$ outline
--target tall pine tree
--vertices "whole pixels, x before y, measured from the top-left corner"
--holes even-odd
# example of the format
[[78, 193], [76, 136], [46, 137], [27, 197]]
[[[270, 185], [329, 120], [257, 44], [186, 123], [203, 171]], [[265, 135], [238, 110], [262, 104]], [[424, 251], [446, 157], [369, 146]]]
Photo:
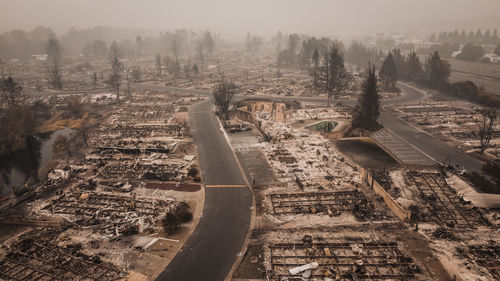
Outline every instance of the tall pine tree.
[[390, 51], [383, 63], [379, 73], [381, 79], [384, 83], [385, 90], [390, 90], [395, 89], [396, 83], [398, 79], [398, 73], [397, 71], [395, 62], [391, 53]]
[[353, 127], [369, 129], [374, 129], [378, 127], [377, 119], [380, 113], [380, 98], [378, 93], [377, 80], [375, 70], [375, 66], [369, 65], [367, 75], [365, 80], [362, 85], [362, 92], [358, 99], [358, 103], [354, 110], [353, 119]]

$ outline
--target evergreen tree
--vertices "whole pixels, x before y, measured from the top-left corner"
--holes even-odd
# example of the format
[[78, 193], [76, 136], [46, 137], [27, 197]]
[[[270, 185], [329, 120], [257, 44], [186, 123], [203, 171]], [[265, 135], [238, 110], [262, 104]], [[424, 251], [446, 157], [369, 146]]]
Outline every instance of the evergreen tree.
[[496, 55], [500, 56], [500, 44], [498, 44], [495, 49], [494, 52]]
[[492, 44], [496, 44], [500, 43], [499, 38], [498, 31], [495, 29], [493, 32], [491, 40]]
[[472, 61], [478, 60], [483, 56], [485, 52], [483, 48], [479, 45], [476, 45], [472, 43], [467, 43], [462, 49], [462, 51], [455, 57], [458, 59]]
[[467, 35], [465, 31], [466, 30], [462, 30], [461, 34], [460, 32], [459, 43], [463, 44], [465, 43], [467, 39]]
[[406, 64], [408, 72], [408, 80], [415, 81], [413, 82], [421, 83], [422, 81], [423, 71], [421, 63], [419, 59], [419, 58], [414, 51], [413, 51], [408, 54], [406, 61]]
[[483, 35], [481, 29], [478, 29], [475, 34], [474, 36], [474, 40], [476, 43], [480, 43], [482, 41], [483, 37]]
[[436, 37], [435, 33], [431, 33], [433, 34], [429, 37], [429, 41], [432, 42], [436, 42]]
[[62, 49], [57, 39], [52, 38], [48, 40], [47, 47], [47, 52], [48, 58], [50, 61], [54, 61], [55, 60], [59, 62], [61, 58], [62, 53]]
[[205, 48], [208, 52], [208, 53], [210, 56], [213, 52], [215, 48], [215, 43], [210, 32], [207, 30], [205, 33], [203, 40], [203, 44]]
[[367, 75], [365, 80], [362, 85], [362, 92], [358, 99], [358, 103], [355, 108], [353, 116], [353, 127], [372, 129], [376, 128], [378, 126], [377, 119], [380, 113], [379, 109], [380, 105], [380, 98], [378, 92], [377, 83], [377, 79], [374, 66], [369, 65]]
[[430, 88], [433, 89], [443, 90], [448, 83], [448, 79], [450, 74], [450, 64], [445, 60], [441, 59], [437, 50], [432, 56], [428, 58], [426, 65], [424, 76], [426, 85]]
[[467, 37], [466, 42], [474, 42], [475, 40], [475, 36], [473, 31], [470, 31]]
[[392, 55], [390, 51], [383, 63], [379, 73], [381, 79], [384, 83], [385, 89], [387, 90], [391, 90], [395, 88], [395, 85], [398, 79], [398, 74], [394, 60]]
[[118, 45], [115, 41], [113, 41], [110, 47], [109, 52], [109, 59], [112, 61], [116, 59], [121, 58], [122, 54], [120, 49]]
[[484, 35], [481, 43], [485, 44], [489, 44], [492, 43], [491, 40], [491, 33], [489, 29], [484, 33]]

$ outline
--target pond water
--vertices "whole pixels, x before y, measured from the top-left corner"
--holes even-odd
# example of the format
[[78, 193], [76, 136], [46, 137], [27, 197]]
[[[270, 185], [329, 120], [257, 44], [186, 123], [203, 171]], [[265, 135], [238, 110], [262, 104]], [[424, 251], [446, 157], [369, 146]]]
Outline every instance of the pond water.
[[69, 128], [64, 128], [57, 131], [47, 134], [37, 136], [33, 139], [34, 145], [34, 151], [31, 153], [26, 150], [18, 151], [7, 156], [0, 157], [0, 198], [8, 195], [12, 193], [12, 187], [24, 183], [30, 175], [42, 168], [50, 161], [53, 159], [53, 144], [59, 135], [63, 135], [69, 138], [73, 130]]
[[332, 132], [337, 125], [339, 123], [335, 121], [323, 121], [307, 126], [306, 129], [318, 131], [326, 133], [328, 132]]

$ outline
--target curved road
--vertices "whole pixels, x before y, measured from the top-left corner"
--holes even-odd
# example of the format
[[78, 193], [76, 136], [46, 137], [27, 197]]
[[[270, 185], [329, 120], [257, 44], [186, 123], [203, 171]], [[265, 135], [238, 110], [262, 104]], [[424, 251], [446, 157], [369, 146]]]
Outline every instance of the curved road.
[[[441, 162], [447, 159], [453, 166], [457, 166], [461, 169], [463, 168], [469, 171], [474, 171], [481, 173], [483, 163], [460, 150], [449, 145], [424, 131], [409, 124], [403, 120], [391, 114], [384, 109], [379, 116], [379, 120], [385, 128], [389, 129], [394, 132], [400, 137], [417, 148], [435, 161]], [[405, 94], [402, 98], [387, 100], [384, 105], [398, 104], [418, 101], [424, 97], [424, 91], [421, 90], [405, 83], [399, 83], [400, 88]]]
[[[205, 203], [202, 217], [197, 227], [180, 251], [156, 280], [161, 281], [220, 281], [226, 278], [242, 247], [250, 227], [252, 196], [248, 188], [240, 187], [207, 187]], [[244, 185], [244, 179], [218, 121], [213, 112], [213, 106], [212, 99], [195, 104], [190, 109], [190, 115], [193, 135], [197, 148], [203, 178], [205, 185]], [[461, 166], [468, 170], [480, 172], [482, 165], [480, 161], [450, 146], [421, 130], [392, 115], [387, 110], [382, 110], [379, 120], [384, 126], [409, 143], [435, 160], [441, 161], [446, 158], [450, 159], [452, 164]], [[394, 105], [406, 103], [417, 102], [425, 96], [425, 92], [408, 84], [400, 83], [400, 87], [404, 93], [402, 97], [383, 101], [382, 105]], [[276, 101], [291, 100], [326, 103], [326, 97], [266, 97], [258, 96], [258, 98]], [[205, 95], [210, 95], [207, 91], [199, 90], [192, 91], [187, 89], [181, 92]], [[352, 105], [356, 103], [351, 100], [342, 100], [343, 104]], [[239, 100], [250, 96], [234, 97]]]
[[[190, 115], [192, 131], [198, 154], [203, 180], [206, 186], [203, 214], [195, 230], [171, 262], [156, 280], [161, 281], [221, 281], [225, 279], [236, 259], [238, 254], [243, 245], [250, 227], [252, 196], [248, 188], [240, 186], [246, 185], [235, 158], [213, 111], [213, 100], [208, 100], [192, 105], [190, 109]], [[220, 187], [208, 187], [216, 185]]]

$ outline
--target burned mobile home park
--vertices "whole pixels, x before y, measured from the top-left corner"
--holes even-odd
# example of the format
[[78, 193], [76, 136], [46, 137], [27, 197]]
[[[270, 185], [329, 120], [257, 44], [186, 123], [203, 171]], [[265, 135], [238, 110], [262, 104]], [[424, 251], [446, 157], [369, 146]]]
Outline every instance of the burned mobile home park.
[[499, 4], [495, 0], [467, 1], [345, 1], [231, 1], [227, 0], [147, 2], [90, 0], [83, 2], [51, 0], [3, 2], [0, 18], [0, 280], [241, 281], [427, 280], [481, 281], [500, 280], [500, 120], [500, 37]]

